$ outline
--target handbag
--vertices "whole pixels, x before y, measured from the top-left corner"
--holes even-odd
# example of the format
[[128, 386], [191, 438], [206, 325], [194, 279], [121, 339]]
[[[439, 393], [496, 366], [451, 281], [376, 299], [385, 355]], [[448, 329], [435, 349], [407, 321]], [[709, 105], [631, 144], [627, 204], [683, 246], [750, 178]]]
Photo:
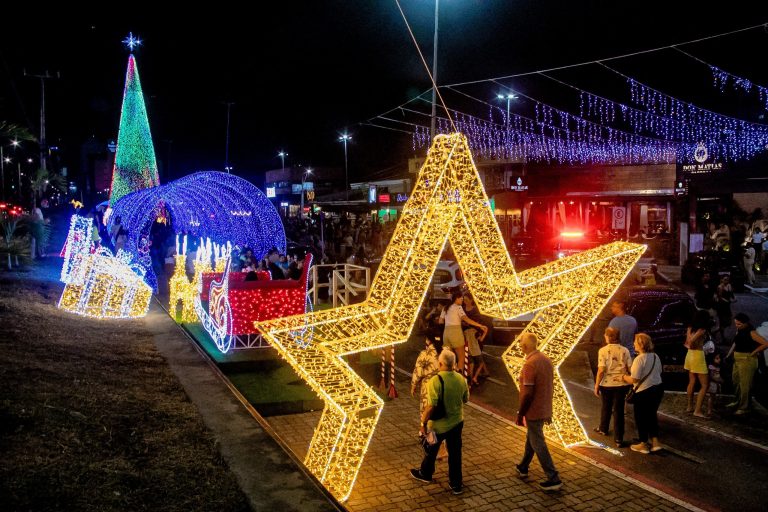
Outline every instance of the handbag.
[[447, 413], [445, 408], [444, 395], [444, 382], [441, 376], [438, 374], [437, 376], [440, 382], [441, 386], [441, 390], [437, 405], [433, 409], [430, 415], [429, 419], [433, 421], [441, 419], [446, 417]]
[[705, 354], [711, 354], [715, 352], [716, 348], [714, 341], [712, 338], [711, 334], [707, 333], [707, 339], [704, 344], [702, 348]]
[[648, 373], [631, 389], [628, 392], [625, 398], [626, 403], [634, 404], [634, 398], [637, 390], [649, 376], [653, 372], [658, 356], [654, 353], [654, 358], [652, 366]]
[[431, 447], [438, 443], [436, 431], [432, 430], [428, 430], [425, 434], [420, 436], [420, 443], [426, 454]]

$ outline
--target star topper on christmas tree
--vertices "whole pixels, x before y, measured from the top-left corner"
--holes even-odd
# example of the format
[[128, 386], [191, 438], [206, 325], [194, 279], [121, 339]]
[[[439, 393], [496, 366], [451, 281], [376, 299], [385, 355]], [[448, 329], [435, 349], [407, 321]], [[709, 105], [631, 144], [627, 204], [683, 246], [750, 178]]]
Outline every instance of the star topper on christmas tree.
[[133, 36], [131, 31], [128, 36], [122, 41], [128, 48], [131, 53], [133, 52], [136, 47], [141, 46], [142, 40], [138, 37]]
[[[312, 440], [304, 464], [340, 501], [348, 498], [382, 410], [383, 400], [349, 366], [342, 356], [390, 346], [407, 341], [446, 242], [451, 243], [468, 286], [481, 312], [496, 318], [511, 319], [527, 313], [538, 312], [525, 331], [537, 334], [541, 351], [549, 356], [557, 369], [645, 251], [645, 246], [620, 241], [518, 273], [513, 266], [463, 134], [437, 135], [403, 211], [366, 300], [360, 304], [256, 323], [258, 330], [326, 403]], [[547, 435], [567, 446], [588, 440], [558, 373], [555, 385], [553, 416]], [[505, 365], [516, 382], [522, 368], [523, 356], [516, 340], [504, 354]]]

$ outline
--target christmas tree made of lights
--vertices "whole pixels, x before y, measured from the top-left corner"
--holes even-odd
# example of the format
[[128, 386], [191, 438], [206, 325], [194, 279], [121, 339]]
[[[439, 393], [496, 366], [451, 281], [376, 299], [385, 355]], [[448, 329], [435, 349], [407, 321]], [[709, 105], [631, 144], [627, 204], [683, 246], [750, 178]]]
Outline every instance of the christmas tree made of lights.
[[155, 156], [146, 109], [135, 59], [132, 53], [129, 57], [119, 129], [117, 148], [114, 164], [109, 205], [113, 206], [115, 202], [125, 195], [134, 191], [159, 185], [159, 181]]

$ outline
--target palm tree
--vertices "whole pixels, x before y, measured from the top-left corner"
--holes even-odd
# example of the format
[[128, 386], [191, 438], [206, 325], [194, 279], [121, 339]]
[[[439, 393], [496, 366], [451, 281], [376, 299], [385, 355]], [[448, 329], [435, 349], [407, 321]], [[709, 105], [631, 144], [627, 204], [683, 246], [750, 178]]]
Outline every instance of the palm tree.
[[67, 185], [66, 178], [60, 174], [46, 169], [39, 168], [36, 172], [35, 176], [30, 185], [33, 193], [33, 211], [37, 206], [38, 198], [42, 197], [42, 196], [49, 187], [62, 192], [66, 192]]
[[28, 129], [15, 124], [0, 120], [0, 137], [8, 137], [16, 140], [31, 141], [37, 142], [37, 140], [29, 131]]

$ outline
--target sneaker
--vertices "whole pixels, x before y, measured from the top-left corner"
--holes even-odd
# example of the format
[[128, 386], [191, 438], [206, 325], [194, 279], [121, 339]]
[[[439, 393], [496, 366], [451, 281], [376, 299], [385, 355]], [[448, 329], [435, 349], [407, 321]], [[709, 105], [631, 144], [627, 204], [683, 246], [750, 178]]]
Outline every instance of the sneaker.
[[603, 431], [598, 427], [597, 427], [593, 429], [594, 432], [602, 435], [607, 436], [609, 432]]
[[749, 411], [745, 409], [739, 409], [734, 412], [734, 415], [738, 415], [736, 416], [748, 414]]
[[739, 402], [731, 402], [724, 407], [729, 408], [733, 408], [738, 406], [739, 404]]
[[410, 472], [411, 476], [415, 479], [424, 483], [430, 483], [433, 481], [430, 479], [426, 479], [428, 478], [423, 477], [419, 469], [411, 469]]
[[655, 453], [663, 450], [663, 446], [659, 445], [655, 445], [657, 446], [652, 446], [649, 451]]
[[622, 440], [616, 440], [615, 442], [615, 446], [618, 448], [626, 448], [628, 445], [628, 443]]
[[528, 477], [528, 470], [526, 467], [525, 469], [520, 465], [519, 464], [515, 466], [515, 467], [519, 478], [524, 479]]
[[452, 494], [455, 495], [460, 495], [464, 493], [464, 489], [463, 486], [461, 486], [453, 487], [452, 485], [451, 490]]
[[539, 485], [540, 488], [545, 491], [556, 491], [562, 488], [562, 483], [559, 479], [557, 480], [548, 480], [540, 482]]
[[644, 454], [649, 454], [650, 452], [649, 448], [645, 442], [639, 442], [639, 443], [631, 445], [630, 448], [633, 451], [638, 452]]

